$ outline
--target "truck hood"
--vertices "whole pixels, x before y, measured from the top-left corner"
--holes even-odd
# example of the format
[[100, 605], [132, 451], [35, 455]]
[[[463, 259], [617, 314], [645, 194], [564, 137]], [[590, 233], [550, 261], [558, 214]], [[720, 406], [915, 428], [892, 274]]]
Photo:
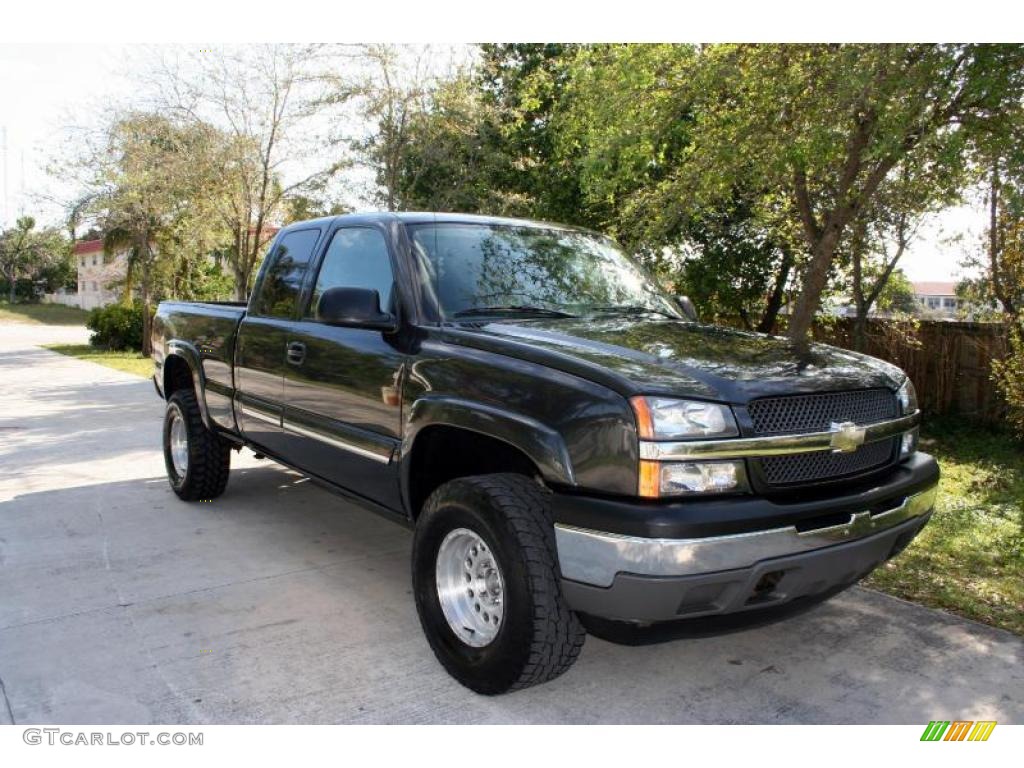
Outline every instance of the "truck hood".
[[905, 377], [897, 367], [875, 358], [821, 344], [812, 344], [802, 353], [788, 339], [671, 319], [654, 319], [649, 316], [600, 316], [583, 318], [514, 320], [468, 324], [459, 327], [458, 343], [534, 361], [612, 385], [623, 394], [644, 393], [702, 397], [740, 404], [765, 395], [882, 387], [896, 389]]

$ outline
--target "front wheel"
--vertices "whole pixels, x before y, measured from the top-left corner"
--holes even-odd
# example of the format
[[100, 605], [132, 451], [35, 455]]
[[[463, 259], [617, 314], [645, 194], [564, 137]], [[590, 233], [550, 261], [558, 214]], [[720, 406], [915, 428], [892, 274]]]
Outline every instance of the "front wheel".
[[480, 694], [498, 694], [545, 682], [561, 675], [576, 661], [586, 637], [581, 625], [562, 597], [553, 528], [544, 491], [533, 481], [522, 475], [498, 474], [455, 479], [438, 488], [427, 501], [417, 524], [413, 550], [413, 586], [422, 628], [438, 660], [457, 681]]
[[230, 444], [204, 425], [195, 394], [187, 390], [179, 390], [172, 395], [168, 401], [164, 419], [163, 440], [165, 464], [170, 484], [177, 496], [185, 501], [210, 500], [222, 494], [227, 485], [230, 468]]

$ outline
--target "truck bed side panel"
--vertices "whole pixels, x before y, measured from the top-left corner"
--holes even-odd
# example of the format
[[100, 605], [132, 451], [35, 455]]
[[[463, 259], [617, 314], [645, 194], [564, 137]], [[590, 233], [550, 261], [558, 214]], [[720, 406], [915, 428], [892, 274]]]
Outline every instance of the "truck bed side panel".
[[235, 433], [237, 429], [232, 403], [235, 387], [232, 368], [237, 330], [245, 312], [244, 305], [174, 302], [162, 302], [158, 311], [153, 335], [164, 342], [163, 355], [181, 354], [193, 365], [198, 364], [200, 372], [200, 390], [197, 395], [204, 401], [210, 421], [219, 428]]

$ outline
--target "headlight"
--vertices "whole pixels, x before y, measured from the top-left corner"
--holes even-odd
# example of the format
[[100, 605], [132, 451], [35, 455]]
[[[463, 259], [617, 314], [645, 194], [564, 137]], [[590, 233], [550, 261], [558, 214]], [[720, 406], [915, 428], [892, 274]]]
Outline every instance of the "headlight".
[[744, 464], [743, 460], [731, 461], [701, 462], [661, 462], [644, 460], [640, 462], [640, 472], [639, 495], [648, 498], [656, 498], [694, 494], [708, 494], [742, 492], [748, 488]]
[[897, 396], [901, 406], [901, 410], [904, 415], [912, 413], [918, 410], [918, 402], [915, 388], [909, 377], [908, 377], [898, 391]]
[[[919, 409], [916, 391], [912, 382], [908, 377], [898, 391], [897, 396], [900, 404], [901, 414], [906, 415], [914, 413]], [[900, 459], [904, 458], [914, 453], [917, 449], [919, 438], [919, 429], [915, 427], [902, 435], [900, 447]]]
[[731, 437], [739, 434], [733, 414], [728, 406], [712, 403], [657, 397], [638, 396], [630, 400], [636, 416], [639, 434], [642, 439], [659, 440], [696, 439], [710, 437]]

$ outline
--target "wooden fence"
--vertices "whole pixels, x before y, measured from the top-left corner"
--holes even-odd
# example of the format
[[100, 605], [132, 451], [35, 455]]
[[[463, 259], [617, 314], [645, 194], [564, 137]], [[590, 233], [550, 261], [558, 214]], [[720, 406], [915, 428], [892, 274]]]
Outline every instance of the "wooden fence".
[[[922, 408], [926, 413], [941, 414], [957, 413], [991, 423], [1001, 422], [1005, 416], [1005, 403], [991, 377], [991, 361], [1005, 356], [1008, 350], [1007, 325], [999, 323], [953, 322], [926, 320], [910, 323], [878, 319], [869, 321], [866, 353], [894, 363], [908, 373], [914, 382]], [[841, 318], [815, 328], [815, 337], [819, 340], [845, 348], [853, 348], [853, 319]]]

